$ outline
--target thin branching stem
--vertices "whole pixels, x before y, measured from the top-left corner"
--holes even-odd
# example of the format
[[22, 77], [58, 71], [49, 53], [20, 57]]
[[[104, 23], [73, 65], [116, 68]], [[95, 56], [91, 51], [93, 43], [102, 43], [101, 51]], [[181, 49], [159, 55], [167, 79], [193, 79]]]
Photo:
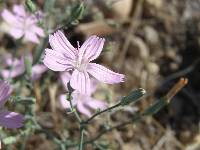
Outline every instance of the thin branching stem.
[[68, 102], [69, 100], [71, 110], [75, 115], [79, 123], [81, 124], [82, 121], [81, 118], [78, 113], [76, 109], [77, 108], [73, 108], [75, 107], [73, 106], [71, 97], [72, 91], [69, 90], [68, 100], [67, 98]]
[[118, 103], [113, 106], [107, 108], [103, 110], [96, 113], [95, 114], [85, 121], [82, 122], [85, 124], [87, 124], [91, 121], [96, 117], [100, 115], [105, 112], [110, 111], [115, 108], [120, 106], [121, 104], [121, 102]]
[[74, 105], [73, 107], [71, 96], [72, 92], [73, 91], [69, 90], [68, 100], [70, 103], [71, 110], [75, 115], [78, 121], [79, 121], [80, 127], [80, 135], [79, 146], [79, 150], [82, 150], [83, 149], [84, 135], [84, 124], [82, 124], [82, 120], [76, 109], [75, 107], [74, 109]]
[[84, 129], [81, 124], [80, 131], [80, 137], [79, 146], [79, 150], [83, 150], [83, 146], [84, 138]]
[[[91, 144], [98, 140], [100, 137], [109, 132], [110, 132], [115, 129], [126, 126], [127, 125], [131, 124], [136, 121], [141, 120], [143, 116], [141, 115], [137, 115], [135, 116], [131, 119], [127, 121], [125, 121], [121, 123], [108, 128], [104, 128], [98, 135], [94, 137], [89, 140], [86, 140], [84, 143], [83, 141], [83, 145]], [[79, 143], [73, 143], [75, 144], [67, 145], [67, 147], [75, 147], [79, 145]]]

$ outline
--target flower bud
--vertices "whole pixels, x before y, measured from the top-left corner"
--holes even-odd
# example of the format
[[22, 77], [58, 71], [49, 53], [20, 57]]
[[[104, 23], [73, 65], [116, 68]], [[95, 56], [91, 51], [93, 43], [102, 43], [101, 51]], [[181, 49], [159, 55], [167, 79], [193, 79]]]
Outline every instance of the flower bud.
[[122, 106], [126, 105], [130, 105], [129, 104], [134, 102], [134, 103], [140, 100], [141, 97], [145, 95], [146, 91], [144, 89], [140, 88], [138, 89], [137, 89], [133, 91], [126, 96], [122, 98], [121, 103]]

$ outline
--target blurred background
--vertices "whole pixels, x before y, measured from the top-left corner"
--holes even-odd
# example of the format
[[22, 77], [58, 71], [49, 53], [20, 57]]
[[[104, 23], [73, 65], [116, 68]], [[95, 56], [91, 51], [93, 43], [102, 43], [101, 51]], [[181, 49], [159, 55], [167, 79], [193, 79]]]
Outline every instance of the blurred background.
[[[200, 0], [89, 0], [33, 0], [37, 8], [43, 11], [45, 15], [41, 25], [45, 31], [47, 36], [41, 39], [40, 44], [24, 43], [21, 44], [4, 32], [3, 21], [1, 17], [0, 42], [0, 68], [3, 68], [3, 58], [6, 53], [15, 51], [17, 57], [28, 52], [35, 56], [42, 53], [46, 47], [50, 47], [48, 44], [48, 35], [57, 29], [62, 28], [70, 42], [77, 48], [77, 40], [82, 44], [89, 35], [97, 35], [106, 39], [103, 52], [96, 61], [115, 71], [127, 75], [124, 84], [112, 85], [99, 84], [94, 96], [108, 102], [110, 106], [116, 103], [119, 98], [127, 94], [133, 89], [141, 87], [147, 91], [147, 96], [141, 101], [133, 106], [129, 106], [99, 117], [92, 125], [88, 127], [88, 136], [93, 137], [102, 127], [102, 123], [114, 123], [123, 121], [132, 117], [135, 112], [142, 111], [158, 98], [166, 94], [173, 85], [181, 77], [186, 77], [190, 80], [188, 84], [179, 94], [175, 96], [170, 104], [154, 116], [145, 118], [139, 122], [115, 130], [104, 135], [98, 140], [105, 149], [118, 150], [200, 150], [200, 144], [199, 122], [200, 116], [200, 19]], [[14, 86], [20, 88], [20, 95], [35, 97], [36, 99], [33, 110], [36, 115], [36, 121], [51, 135], [35, 131], [29, 133], [15, 142], [4, 146], [3, 149], [18, 149], [22, 143], [25, 150], [42, 150], [46, 149], [50, 150], [59, 149], [53, 137], [64, 139], [76, 140], [79, 135], [79, 127], [73, 115], [67, 114], [65, 110], [60, 106], [58, 96], [65, 91], [61, 84], [58, 73], [50, 71], [43, 73], [41, 78], [33, 82], [31, 86], [20, 83], [24, 80], [29, 81], [21, 77], [12, 82]], [[0, 0], [0, 11], [5, 8], [10, 9], [15, 4], [25, 4], [25, 1], [15, 0]], [[13, 135], [17, 131], [1, 130], [2, 134], [1, 139], [6, 135]], [[77, 16], [77, 9], [82, 1], [85, 10], [79, 10]], [[102, 149], [88, 145], [84, 149]], [[22, 109], [19, 105], [16, 109], [20, 111]]]

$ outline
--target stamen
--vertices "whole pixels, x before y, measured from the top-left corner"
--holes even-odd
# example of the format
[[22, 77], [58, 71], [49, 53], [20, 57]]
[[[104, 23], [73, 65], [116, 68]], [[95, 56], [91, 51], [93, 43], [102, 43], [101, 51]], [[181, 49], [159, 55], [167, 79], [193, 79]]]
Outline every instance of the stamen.
[[77, 40], [78, 49], [79, 51], [80, 45], [79, 40], [78, 42]]

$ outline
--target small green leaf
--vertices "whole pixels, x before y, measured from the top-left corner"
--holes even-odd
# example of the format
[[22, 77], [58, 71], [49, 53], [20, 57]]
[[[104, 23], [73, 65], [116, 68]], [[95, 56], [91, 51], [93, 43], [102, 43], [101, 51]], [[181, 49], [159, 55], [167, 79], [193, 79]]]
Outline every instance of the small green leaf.
[[155, 114], [165, 106], [168, 104], [165, 98], [166, 97], [163, 97], [161, 98], [157, 101], [144, 111], [142, 115], [154, 115]]
[[71, 17], [71, 21], [74, 22], [76, 22], [80, 19], [82, 18], [85, 8], [84, 9], [84, 4], [82, 3], [77, 5], [72, 9]]
[[15, 143], [17, 140], [17, 138], [13, 136], [11, 136], [3, 139], [3, 143], [6, 145]]
[[14, 103], [18, 103], [22, 104], [27, 105], [35, 104], [36, 103], [36, 99], [33, 97], [25, 97], [15, 96], [17, 97], [12, 97]]
[[26, 3], [25, 1], [26, 6], [31, 13], [32, 11], [32, 13], [36, 11], [37, 9], [36, 4], [35, 6], [35, 2], [34, 4], [32, 0], [26, 0]]
[[124, 106], [125, 105], [129, 105], [129, 104], [134, 102], [134, 103], [140, 100], [141, 97], [145, 95], [146, 91], [144, 89], [140, 88], [136, 90], [135, 90], [128, 94], [128, 96], [123, 97], [121, 101], [121, 105]]

